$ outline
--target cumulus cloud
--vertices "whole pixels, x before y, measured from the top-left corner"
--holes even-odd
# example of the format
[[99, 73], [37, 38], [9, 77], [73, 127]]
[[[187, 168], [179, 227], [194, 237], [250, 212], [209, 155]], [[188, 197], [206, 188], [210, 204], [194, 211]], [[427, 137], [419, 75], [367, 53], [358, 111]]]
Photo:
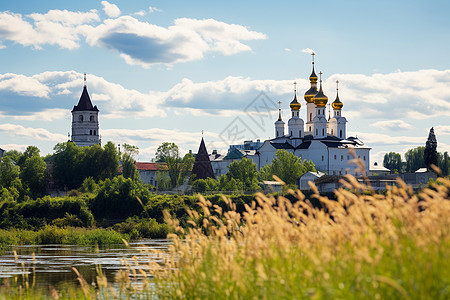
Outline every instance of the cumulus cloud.
[[145, 16], [146, 14], [147, 13], [143, 10], [141, 10], [139, 11], [134, 13], [133, 15], [141, 16]]
[[0, 147], [1, 148], [7, 151], [16, 150], [20, 152], [24, 152], [29, 145], [19, 144], [2, 144]]
[[356, 136], [362, 140], [366, 144], [370, 146], [383, 145], [406, 145], [415, 147], [424, 144], [424, 137], [400, 136], [394, 136], [386, 134], [373, 133], [363, 132], [349, 132], [347, 136]]
[[175, 25], [166, 28], [138, 20], [130, 16], [123, 16], [116, 19], [109, 19], [97, 26], [84, 26], [83, 32], [89, 45], [108, 48], [118, 51], [120, 55], [128, 64], [146, 67], [156, 64], [171, 64], [202, 59], [206, 53], [217, 52], [228, 55], [251, 50], [250, 46], [246, 45], [242, 41], [265, 39], [267, 37], [262, 33], [251, 31], [242, 25], [229, 24], [212, 19], [202, 20], [184, 18], [175, 20]]
[[[77, 102], [81, 94], [83, 85], [83, 74], [72, 71], [55, 71], [41, 73], [28, 77], [24, 75], [10, 74], [0, 74], [0, 113], [3, 117], [9, 116], [19, 120], [39, 120], [48, 121], [66, 118], [68, 113]], [[165, 111], [159, 106], [163, 101], [162, 93], [156, 92], [142, 93], [138, 91], [125, 88], [121, 85], [109, 82], [103, 78], [93, 75], [88, 75], [88, 88], [93, 102], [99, 106], [103, 118], [109, 118], [138, 117], [165, 116]]]
[[434, 129], [436, 135], [450, 135], [450, 125], [437, 125], [439, 126], [435, 126]]
[[52, 133], [45, 129], [41, 128], [36, 128], [26, 127], [19, 125], [7, 123], [5, 124], [0, 124], [0, 130], [14, 136], [31, 138], [35, 140], [54, 141], [61, 142], [68, 138], [61, 134]]
[[82, 24], [86, 24], [95, 21], [100, 21], [96, 10], [92, 10], [88, 12], [75, 12], [64, 10], [51, 10], [45, 14], [34, 13], [26, 16], [9, 12], [0, 12], [0, 39], [8, 40], [26, 46], [32, 46], [37, 49], [41, 49], [44, 44], [55, 45], [67, 49], [74, 49], [79, 47], [79, 41], [80, 37], [79, 28]]
[[388, 120], [384, 121], [379, 121], [372, 124], [371, 125], [371, 126], [384, 130], [398, 131], [401, 130], [408, 130], [413, 129], [413, 126], [401, 120]]
[[114, 18], [119, 16], [121, 13], [121, 12], [117, 5], [110, 3], [107, 1], [102, 1], [101, 4], [103, 5], [103, 9], [107, 16], [110, 17]]

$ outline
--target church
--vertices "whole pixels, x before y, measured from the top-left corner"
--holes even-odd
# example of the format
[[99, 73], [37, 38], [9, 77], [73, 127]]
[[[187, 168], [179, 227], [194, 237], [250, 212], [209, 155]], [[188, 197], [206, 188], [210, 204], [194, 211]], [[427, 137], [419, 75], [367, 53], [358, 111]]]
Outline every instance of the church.
[[284, 149], [303, 159], [311, 160], [318, 171], [326, 172], [330, 175], [343, 175], [349, 173], [353, 173], [356, 166], [348, 163], [354, 158], [349, 152], [350, 148], [354, 149], [357, 157], [364, 162], [365, 170], [369, 170], [369, 157], [371, 148], [366, 146], [363, 142], [356, 137], [347, 137], [346, 126], [347, 120], [342, 114], [343, 104], [339, 97], [339, 89], [337, 80], [336, 97], [331, 104], [332, 110], [332, 117], [330, 109], [326, 119], [326, 107], [328, 103], [328, 98], [323, 91], [321, 73], [318, 87], [318, 78], [314, 69], [314, 55], [313, 53], [312, 72], [310, 76], [310, 87], [303, 96], [306, 103], [306, 124], [300, 116], [301, 105], [297, 98], [296, 82], [294, 90], [294, 98], [290, 104], [291, 116], [286, 127], [281, 115], [281, 106], [279, 110], [278, 119], [275, 123], [275, 138], [265, 141], [252, 158], [257, 165], [259, 169], [272, 161], [278, 149]]
[[99, 132], [99, 122], [98, 117], [99, 111], [97, 107], [92, 104], [89, 94], [87, 90], [86, 81], [86, 74], [84, 74], [84, 85], [82, 93], [80, 98], [78, 104], [74, 106], [71, 112], [72, 114], [72, 128], [71, 141], [75, 143], [78, 146], [91, 146], [97, 144], [101, 144]]

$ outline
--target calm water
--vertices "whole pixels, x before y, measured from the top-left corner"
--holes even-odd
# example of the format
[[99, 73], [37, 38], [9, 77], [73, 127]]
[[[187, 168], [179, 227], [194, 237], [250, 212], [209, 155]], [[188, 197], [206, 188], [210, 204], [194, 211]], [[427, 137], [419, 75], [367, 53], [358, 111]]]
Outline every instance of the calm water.
[[[101, 266], [103, 273], [108, 277], [108, 282], [112, 282], [118, 270], [128, 268], [123, 265], [124, 261], [134, 266], [134, 257], [136, 257], [140, 265], [133, 268], [146, 268], [142, 265], [151, 261], [162, 262], [161, 257], [150, 251], [151, 249], [166, 250], [170, 243], [167, 239], [144, 240], [131, 243], [129, 249], [124, 245], [118, 245], [105, 249], [96, 249], [93, 247], [89, 247], [70, 245], [42, 245], [12, 246], [10, 250], [4, 252], [0, 257], [0, 278], [10, 278], [17, 277], [20, 282], [24, 274], [29, 274], [29, 281], [31, 285], [34, 273], [36, 277], [36, 285], [39, 287], [47, 287], [50, 285], [57, 287], [63, 284], [77, 284], [76, 275], [71, 267], [77, 268], [87, 282], [90, 283], [94, 282], [97, 274], [96, 267]], [[14, 255], [13, 251], [17, 251], [17, 259]], [[36, 258], [33, 261], [33, 252]]]

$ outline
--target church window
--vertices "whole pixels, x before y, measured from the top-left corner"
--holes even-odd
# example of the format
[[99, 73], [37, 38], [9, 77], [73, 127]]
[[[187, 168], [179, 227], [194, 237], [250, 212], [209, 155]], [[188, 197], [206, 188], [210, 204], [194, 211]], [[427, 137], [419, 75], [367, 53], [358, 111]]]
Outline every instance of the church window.
[[83, 122], [83, 115], [80, 115], [79, 117], [79, 121], [82, 122]]
[[337, 158], [337, 156], [335, 154], [334, 157], [335, 161]]
[[318, 135], [318, 129], [316, 129], [316, 135]]
[[322, 154], [322, 161], [324, 161], [324, 156]]
[[363, 158], [364, 162], [366, 159], [366, 157], [364, 155]]
[[93, 122], [94, 122], [94, 116], [91, 115], [90, 117], [90, 121]]
[[290, 134], [292, 136], [293, 135], [292, 130]]
[[90, 135], [92, 135], [92, 130], [90, 130]]
[[96, 135], [96, 130], [94, 130], [94, 135]]
[[343, 155], [341, 155], [341, 161], [343, 161]]
[[322, 135], [324, 135], [324, 129], [322, 129]]
[[340, 130], [340, 138], [342, 138], [342, 130]]
[[300, 129], [299, 131], [299, 137], [301, 137], [302, 136], [301, 131]]
[[339, 171], [339, 175], [342, 175], [341, 171]]
[[310, 113], [310, 122], [312, 119], [312, 113]]
[[331, 135], [333, 135], [333, 129], [331, 129]]

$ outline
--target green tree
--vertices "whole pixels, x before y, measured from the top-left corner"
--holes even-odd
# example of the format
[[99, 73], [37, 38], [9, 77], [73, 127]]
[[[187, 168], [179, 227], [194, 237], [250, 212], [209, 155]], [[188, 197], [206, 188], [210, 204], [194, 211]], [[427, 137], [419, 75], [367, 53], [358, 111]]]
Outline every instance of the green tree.
[[9, 156], [5, 155], [1, 160], [0, 167], [0, 185], [5, 188], [9, 188], [13, 186], [19, 179], [20, 171], [20, 167], [14, 164], [12, 160]]
[[193, 164], [195, 159], [191, 153], [186, 154], [183, 158], [181, 158], [179, 149], [177, 145], [173, 143], [164, 142], [163, 144], [158, 147], [155, 154], [157, 162], [166, 162], [168, 169], [168, 175], [170, 179], [170, 187], [175, 187], [183, 183], [186, 179], [189, 173], [192, 169]]
[[443, 162], [441, 170], [442, 168], [442, 171], [443, 175], [445, 176], [449, 175], [449, 159], [448, 152], [445, 152], [443, 156]]
[[420, 146], [409, 150], [405, 153], [406, 167], [405, 171], [410, 173], [414, 172], [420, 168], [422, 168], [426, 167], [424, 160], [424, 153], [425, 147]]
[[383, 160], [383, 166], [389, 169], [394, 173], [403, 171], [402, 170], [402, 163], [401, 156], [399, 153], [393, 152], [388, 152], [390, 153], [386, 153]]
[[44, 195], [46, 187], [46, 179], [45, 181], [46, 173], [46, 164], [42, 157], [39, 156], [39, 152], [32, 154], [32, 157], [27, 157], [23, 163], [20, 176], [22, 180], [23, 185], [28, 189], [32, 197], [36, 198]]
[[136, 146], [131, 145], [127, 144], [123, 144], [124, 153], [122, 155], [122, 173], [125, 178], [130, 178], [133, 180], [140, 180], [140, 176], [138, 171], [136, 170], [135, 161], [135, 156], [137, 156], [139, 152], [139, 148]]
[[175, 143], [163, 142], [157, 149], [156, 153], [155, 154], [156, 158], [155, 161], [158, 162], [167, 162], [167, 158], [170, 157], [175, 157], [179, 156], [179, 148]]
[[232, 162], [229, 166], [227, 174], [228, 179], [235, 179], [238, 183], [238, 188], [244, 190], [255, 190], [259, 188], [258, 183], [258, 174], [257, 170], [256, 165], [251, 159], [245, 158], [241, 158], [243, 159]]
[[112, 178], [117, 175], [119, 167], [119, 158], [116, 147], [110, 140], [104, 147], [104, 149], [101, 161], [102, 174], [101, 177], [103, 179], [108, 178]]
[[424, 162], [428, 169], [431, 170], [431, 165], [433, 165], [438, 166], [438, 162], [437, 147], [437, 142], [433, 127], [432, 127], [429, 132], [429, 133], [424, 152]]
[[273, 180], [273, 175], [277, 176], [287, 184], [292, 184], [293, 185], [297, 184], [297, 179], [301, 177], [304, 174], [310, 171], [315, 173], [316, 171], [314, 164], [310, 161], [303, 160], [292, 153], [282, 149], [276, 151], [276, 157], [272, 161], [272, 163], [265, 166], [261, 169], [260, 174], [263, 179], [269, 180]]

